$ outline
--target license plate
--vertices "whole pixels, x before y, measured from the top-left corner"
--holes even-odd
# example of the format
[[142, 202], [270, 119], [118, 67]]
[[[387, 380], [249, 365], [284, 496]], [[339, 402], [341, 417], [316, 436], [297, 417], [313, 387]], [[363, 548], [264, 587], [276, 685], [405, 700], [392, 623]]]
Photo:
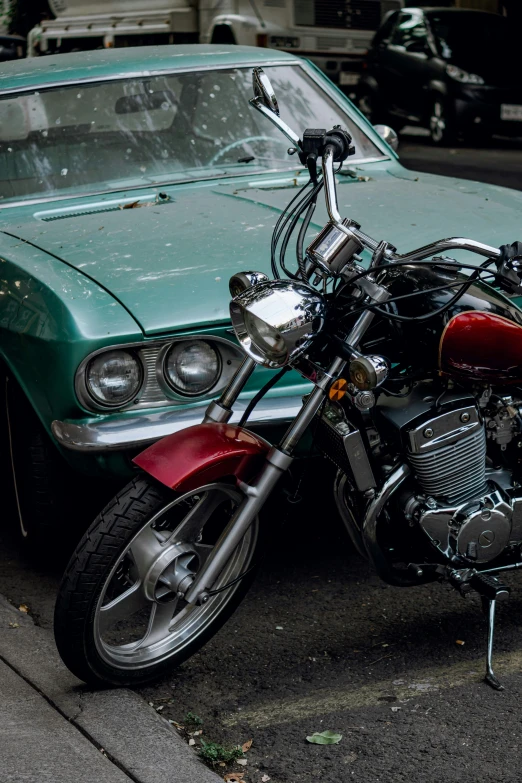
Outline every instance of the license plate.
[[501, 104], [501, 120], [510, 121], [522, 121], [522, 105]]
[[360, 75], [355, 73], [341, 72], [339, 78], [339, 84], [342, 86], [352, 86], [357, 85], [360, 79]]

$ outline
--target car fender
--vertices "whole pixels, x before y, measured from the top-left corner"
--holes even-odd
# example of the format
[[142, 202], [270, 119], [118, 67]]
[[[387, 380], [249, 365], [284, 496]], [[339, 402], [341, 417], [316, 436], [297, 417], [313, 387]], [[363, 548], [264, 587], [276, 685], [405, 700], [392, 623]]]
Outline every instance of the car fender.
[[258, 472], [271, 446], [268, 442], [257, 435], [241, 427], [222, 423], [203, 423], [181, 430], [154, 443], [132, 460], [141, 470], [173, 490], [185, 492], [231, 475], [237, 481], [248, 481]]

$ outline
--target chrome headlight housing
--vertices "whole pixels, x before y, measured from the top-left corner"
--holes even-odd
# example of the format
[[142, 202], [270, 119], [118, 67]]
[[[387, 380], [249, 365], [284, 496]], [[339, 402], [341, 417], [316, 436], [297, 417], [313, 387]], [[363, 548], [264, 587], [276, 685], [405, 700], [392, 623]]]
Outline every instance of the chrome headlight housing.
[[88, 364], [86, 370], [86, 387], [91, 397], [97, 404], [108, 407], [122, 407], [136, 396], [141, 386], [143, 378], [142, 366], [131, 352], [123, 350], [113, 350], [95, 356]]
[[309, 286], [300, 282], [278, 280], [261, 283], [243, 292], [231, 302], [230, 309], [232, 324], [237, 337], [245, 352], [258, 363], [266, 367], [274, 369], [282, 367], [291, 362], [306, 351], [323, 326], [326, 309], [326, 303], [324, 297]]

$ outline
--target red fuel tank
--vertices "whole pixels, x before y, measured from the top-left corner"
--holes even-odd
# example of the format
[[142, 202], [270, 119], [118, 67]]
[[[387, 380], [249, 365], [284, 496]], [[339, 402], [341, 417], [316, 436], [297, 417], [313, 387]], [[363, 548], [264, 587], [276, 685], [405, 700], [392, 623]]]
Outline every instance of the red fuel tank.
[[509, 384], [522, 383], [522, 326], [507, 318], [490, 312], [468, 311], [453, 316], [446, 326], [440, 339], [439, 354], [439, 367], [444, 373], [497, 384]]

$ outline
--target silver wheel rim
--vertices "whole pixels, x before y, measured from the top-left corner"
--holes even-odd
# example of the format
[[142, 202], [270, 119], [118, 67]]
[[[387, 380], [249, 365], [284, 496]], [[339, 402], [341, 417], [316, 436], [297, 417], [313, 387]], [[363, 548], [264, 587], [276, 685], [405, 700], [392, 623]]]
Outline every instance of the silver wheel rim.
[[430, 131], [433, 141], [438, 142], [443, 140], [446, 129], [446, 121], [444, 115], [444, 110], [441, 102], [437, 101], [433, 104], [432, 113], [430, 120]]
[[[202, 606], [189, 606], [176, 594], [187, 585], [209, 555], [220, 532], [244, 497], [235, 487], [225, 484], [212, 484], [185, 494], [165, 506], [140, 529], [119, 556], [106, 581], [96, 606], [94, 621], [94, 639], [97, 651], [106, 663], [119, 669], [134, 670], [155, 665], [179, 653], [203, 633], [229, 602], [239, 586], [240, 582], [213, 596]], [[257, 519], [251, 526], [231, 557], [213, 589], [227, 585], [246, 571], [250, 566], [257, 538]], [[205, 543], [206, 538], [211, 538], [213, 543]]]

